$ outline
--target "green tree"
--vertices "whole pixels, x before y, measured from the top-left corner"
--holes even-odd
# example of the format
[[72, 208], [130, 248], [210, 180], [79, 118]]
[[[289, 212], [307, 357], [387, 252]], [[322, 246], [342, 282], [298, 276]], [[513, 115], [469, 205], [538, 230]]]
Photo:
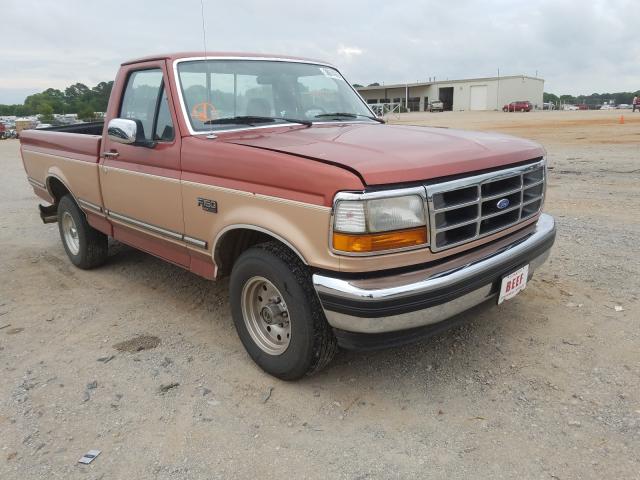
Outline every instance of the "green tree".
[[88, 105], [82, 105], [78, 111], [77, 114], [78, 114], [78, 118], [85, 121], [91, 121], [95, 119], [95, 114], [92, 108]]
[[91, 103], [94, 111], [101, 112], [105, 112], [107, 108], [109, 99], [112, 89], [113, 85], [113, 81], [108, 82], [101, 82], [97, 85], [91, 89]]
[[53, 115], [54, 111], [53, 107], [45, 102], [40, 108], [40, 121], [43, 123], [53, 123], [54, 119]]

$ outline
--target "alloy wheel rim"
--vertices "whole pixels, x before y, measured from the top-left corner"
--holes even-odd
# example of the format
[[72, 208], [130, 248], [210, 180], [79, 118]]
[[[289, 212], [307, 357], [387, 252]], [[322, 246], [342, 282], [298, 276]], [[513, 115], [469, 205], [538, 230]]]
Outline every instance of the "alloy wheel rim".
[[256, 276], [251, 278], [244, 284], [241, 295], [241, 307], [245, 325], [252, 339], [261, 350], [270, 355], [280, 355], [286, 351], [290, 343], [291, 337], [291, 320], [287, 306], [282, 295], [272, 282], [262, 276]]
[[80, 248], [78, 232], [75, 222], [73, 218], [69, 212], [64, 212], [62, 216], [62, 229], [65, 243], [70, 251], [73, 255], [78, 255]]

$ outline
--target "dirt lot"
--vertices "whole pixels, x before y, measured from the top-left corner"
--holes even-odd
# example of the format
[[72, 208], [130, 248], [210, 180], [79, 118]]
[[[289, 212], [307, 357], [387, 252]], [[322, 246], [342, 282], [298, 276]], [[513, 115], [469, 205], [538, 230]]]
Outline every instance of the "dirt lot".
[[[547, 146], [551, 169], [546, 210], [556, 216], [560, 233], [552, 257], [521, 295], [501, 306], [471, 311], [467, 325], [411, 347], [372, 353], [341, 353], [325, 372], [296, 383], [283, 383], [264, 374], [248, 359], [232, 327], [227, 298], [227, 283], [213, 284], [149, 256], [115, 244], [108, 265], [86, 273], [70, 266], [59, 240], [56, 225], [42, 225], [36, 211], [37, 201], [25, 179], [16, 141], [0, 141], [0, 369], [0, 479], [26, 479], [401, 478], [640, 478], [640, 254], [640, 114], [625, 113], [625, 125], [618, 124], [619, 112], [468, 113], [408, 114], [391, 121], [499, 131], [535, 139]], [[78, 465], [77, 460], [91, 448], [103, 453], [89, 466]]]

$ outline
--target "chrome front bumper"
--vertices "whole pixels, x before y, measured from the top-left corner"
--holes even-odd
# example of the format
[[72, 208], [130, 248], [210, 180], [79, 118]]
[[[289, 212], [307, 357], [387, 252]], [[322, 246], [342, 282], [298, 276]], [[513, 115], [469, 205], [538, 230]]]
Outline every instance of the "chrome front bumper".
[[341, 279], [315, 273], [312, 278], [315, 289], [319, 297], [329, 324], [339, 331], [367, 334], [380, 334], [424, 327], [438, 323], [496, 296], [500, 279], [506, 274], [526, 264], [530, 264], [529, 275], [547, 259], [555, 238], [555, 221], [550, 215], [541, 214], [531, 234], [498, 250], [491, 255], [449, 270], [434, 273], [432, 269], [425, 269], [423, 277], [420, 271], [373, 279]]

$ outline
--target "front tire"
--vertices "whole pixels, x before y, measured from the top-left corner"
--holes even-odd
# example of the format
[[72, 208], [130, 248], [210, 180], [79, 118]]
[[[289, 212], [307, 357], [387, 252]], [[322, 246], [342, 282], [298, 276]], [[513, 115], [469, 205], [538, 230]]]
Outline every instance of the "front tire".
[[295, 380], [318, 371], [328, 364], [337, 350], [337, 343], [332, 331], [326, 320], [320, 304], [311, 284], [309, 271], [296, 255], [283, 245], [276, 242], [269, 242], [251, 248], [244, 252], [235, 263], [230, 278], [230, 299], [234, 323], [241, 341], [254, 362], [266, 372], [284, 380]]
[[57, 211], [59, 231], [64, 248], [69, 258], [74, 265], [82, 269], [91, 269], [103, 264], [107, 260], [108, 250], [108, 237], [92, 227], [88, 223], [85, 215], [77, 205], [71, 195], [64, 195], [59, 203]]

